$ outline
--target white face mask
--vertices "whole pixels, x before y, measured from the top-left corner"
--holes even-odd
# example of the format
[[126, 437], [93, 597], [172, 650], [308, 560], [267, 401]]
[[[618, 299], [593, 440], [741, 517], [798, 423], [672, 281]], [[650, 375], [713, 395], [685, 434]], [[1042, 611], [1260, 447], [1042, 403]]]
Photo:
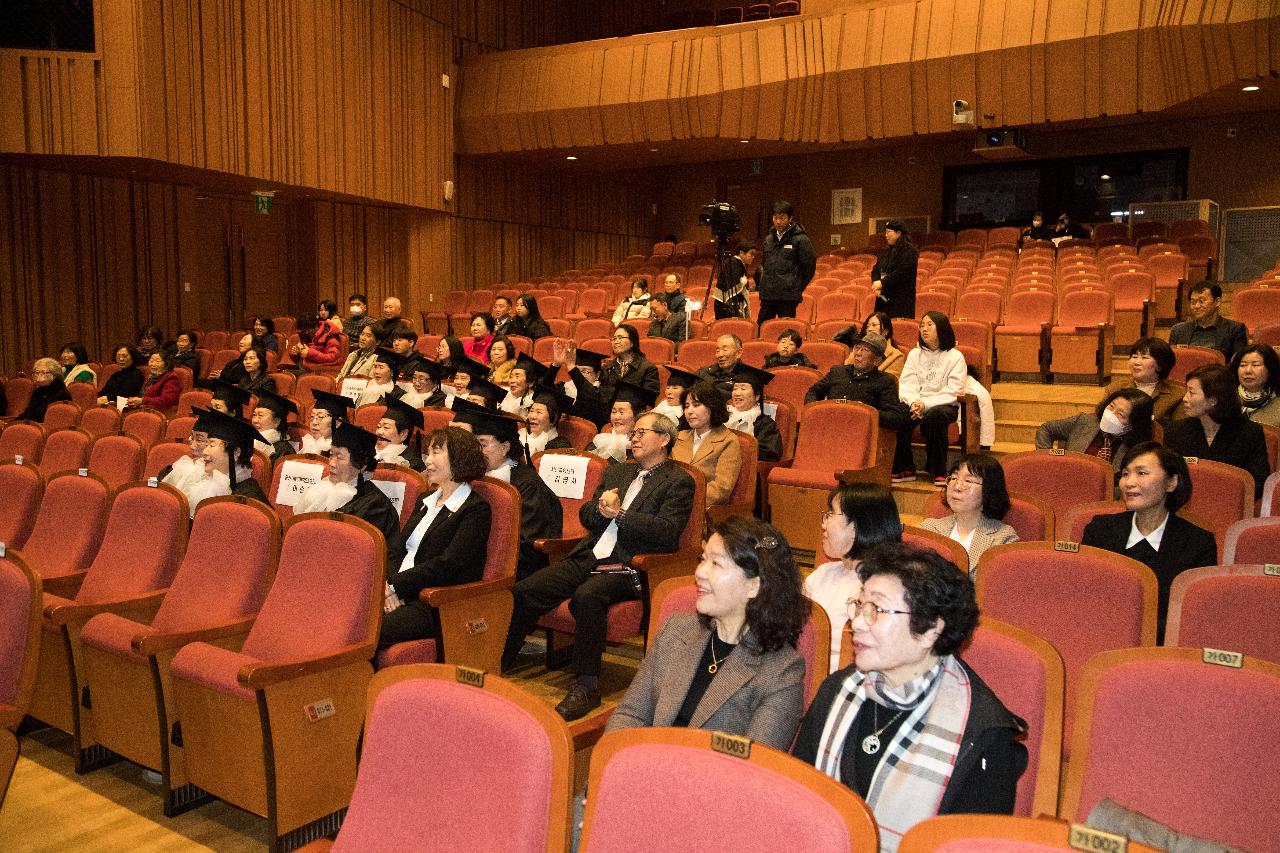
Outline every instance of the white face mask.
[[349, 308], [349, 312], [351, 316], [357, 318], [363, 316], [365, 312], [363, 308], [354, 305]]
[[1104, 411], [1100, 420], [1100, 427], [1101, 431], [1109, 435], [1117, 436], [1122, 435], [1128, 431], [1128, 427], [1122, 424], [1110, 409]]

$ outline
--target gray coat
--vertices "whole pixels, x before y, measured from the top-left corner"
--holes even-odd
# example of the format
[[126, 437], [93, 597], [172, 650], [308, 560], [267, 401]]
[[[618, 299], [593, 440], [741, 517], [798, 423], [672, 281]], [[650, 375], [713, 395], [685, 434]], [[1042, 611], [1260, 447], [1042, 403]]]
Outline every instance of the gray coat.
[[[1046, 422], [1039, 427], [1035, 439], [1036, 449], [1050, 449], [1057, 445], [1068, 451], [1083, 452], [1087, 449], [1100, 429], [1100, 420], [1091, 413], [1081, 413], [1071, 417]], [[1112, 462], [1113, 468], [1118, 474], [1120, 463], [1132, 440], [1131, 435], [1127, 434], [1118, 437], [1112, 448]]]
[[[975, 576], [979, 559], [986, 550], [994, 546], [1020, 541], [1017, 532], [1009, 525], [1001, 521], [982, 515], [967, 550], [971, 577]], [[939, 518], [926, 518], [921, 521], [919, 527], [949, 537], [954, 526], [954, 514]]]

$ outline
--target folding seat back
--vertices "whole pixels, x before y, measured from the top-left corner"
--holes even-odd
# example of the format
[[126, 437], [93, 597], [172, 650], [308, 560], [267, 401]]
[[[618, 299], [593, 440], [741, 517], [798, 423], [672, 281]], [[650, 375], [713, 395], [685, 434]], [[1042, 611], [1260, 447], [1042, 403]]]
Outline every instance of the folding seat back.
[[708, 338], [714, 340], [723, 335], [735, 335], [744, 342], [757, 338], [757, 328], [754, 322], [745, 318], [727, 318], [714, 321], [708, 328]]
[[1181, 250], [1188, 258], [1190, 263], [1194, 265], [1198, 263], [1202, 264], [1216, 256], [1216, 239], [1206, 234], [1178, 237], [1176, 241]]
[[289, 397], [293, 395], [296, 378], [295, 374], [288, 372], [275, 372], [270, 374], [271, 378], [276, 382], [276, 393], [282, 396]]
[[566, 312], [566, 304], [564, 298], [556, 295], [548, 295], [538, 300], [539, 313], [546, 319], [564, 318]]
[[1262, 325], [1280, 316], [1280, 287], [1267, 286], [1265, 287], [1248, 287], [1236, 292], [1232, 305], [1232, 312], [1234, 319], [1245, 324], [1250, 333]]
[[998, 328], [996, 332], [1038, 331], [1042, 325], [1053, 321], [1055, 297], [1052, 292], [1041, 290], [1015, 291], [1011, 294], [1004, 312], [1004, 325]]
[[708, 518], [713, 521], [725, 518], [731, 515], [751, 515], [755, 505], [759, 449], [757, 440], [752, 434], [736, 431], [731, 431], [737, 440], [740, 449], [741, 463], [737, 480], [725, 503], [719, 505], [708, 507]]
[[86, 411], [96, 406], [98, 394], [95, 384], [88, 382], [74, 382], [67, 387], [73, 401], [82, 411]]
[[118, 488], [126, 484], [140, 479], [144, 468], [146, 453], [141, 441], [134, 436], [124, 435], [104, 435], [94, 441], [89, 454], [88, 465], [90, 472], [100, 476], [112, 488]]
[[205, 333], [201, 338], [204, 347], [212, 352], [216, 352], [226, 348], [228, 343], [228, 336], [227, 332], [219, 330], [213, 330]]
[[468, 313], [487, 312], [492, 305], [494, 294], [493, 289], [483, 288], [477, 288], [470, 293], [468, 300], [467, 306], [464, 310]]
[[597, 434], [597, 429], [594, 423], [584, 418], [564, 414], [557, 423], [557, 430], [559, 434], [565, 437], [576, 451], [583, 451]]
[[[336, 389], [333, 377], [324, 374], [314, 373], [307, 373], [299, 376], [293, 392], [293, 399], [299, 403], [300, 413], [309, 412], [310, 405], [313, 400], [313, 389], [335, 394]], [[306, 402], [306, 409], [300, 404]]]
[[465, 290], [452, 290], [447, 293], [444, 301], [442, 310], [447, 314], [463, 313], [467, 310], [468, 302], [470, 296], [470, 292]]
[[[376, 674], [370, 686], [360, 767], [350, 807], [332, 848], [335, 852], [397, 849], [499, 849], [523, 853], [566, 849], [572, 807], [573, 747], [567, 726], [543, 702], [504, 679], [437, 664], [394, 667]], [[416, 782], [424, 766], [467, 781], [466, 785], [430, 786]], [[448, 820], [421, 820], [426, 813], [448, 814]]]
[[1164, 646], [1228, 649], [1252, 657], [1280, 664], [1280, 633], [1274, 629], [1280, 619], [1280, 574], [1272, 564], [1237, 564], [1196, 568], [1184, 571], [1174, 579], [1170, 594]]
[[322, 477], [328, 474], [328, 463], [325, 457], [314, 454], [288, 454], [277, 459], [273, 468], [270, 488], [266, 490], [269, 501], [284, 523], [293, 517], [293, 508], [305, 487], [293, 478], [294, 469], [299, 465], [315, 466], [308, 471], [314, 476]]
[[101, 479], [95, 476], [64, 473], [48, 478], [32, 528], [23, 549], [23, 554], [32, 568], [41, 574], [47, 591], [51, 591], [51, 581], [85, 569], [92, 561], [101, 543], [111, 502], [111, 491]]
[[373, 481], [378, 488], [382, 489], [399, 509], [400, 526], [403, 527], [415, 510], [421, 497], [431, 490], [424, 475], [406, 466], [380, 463], [368, 478]]
[[588, 288], [578, 295], [577, 313], [586, 317], [600, 316], [606, 312], [611, 294], [602, 288]]
[[[936, 816], [915, 825], [905, 833], [897, 849], [901, 853], [989, 853], [995, 851], [1026, 853], [1052, 853], [1081, 849], [1082, 844], [1098, 843], [1100, 847], [1111, 842], [1111, 835], [1080, 833], [1085, 829], [1051, 817], [1056, 809], [1050, 809], [1044, 816], [1036, 818], [985, 814], [953, 814]], [[1129, 853], [1159, 853], [1155, 848], [1132, 841], [1126, 841], [1124, 848]]]
[[1036, 495], [1048, 505], [1057, 520], [1059, 538], [1063, 536], [1065, 518], [1069, 510], [1076, 504], [1107, 500], [1113, 495], [1114, 472], [1110, 463], [1084, 453], [1057, 450], [1053, 451], [1029, 451], [1005, 456], [1002, 460], [1008, 491]]
[[965, 247], [975, 247], [980, 250], [986, 247], [988, 234], [987, 229], [975, 228], [968, 229], [963, 229], [956, 234], [955, 244], [956, 248]]
[[166, 441], [175, 441], [184, 442], [188, 441], [193, 430], [196, 418], [192, 415], [169, 418], [165, 423], [162, 439]]
[[850, 322], [842, 319], [835, 319], [813, 324], [810, 328], [806, 340], [811, 344], [815, 342], [830, 341], [838, 334], [850, 326]]
[[916, 294], [916, 317], [921, 319], [927, 311], [938, 311], [949, 317], [953, 312], [954, 299], [951, 294], [944, 292], [937, 292], [926, 291]]
[[435, 430], [443, 428], [449, 425], [454, 418], [454, 414], [452, 410], [446, 409], [426, 408], [421, 410], [424, 418], [424, 435], [428, 435]]
[[767, 390], [768, 396], [773, 399], [787, 401], [801, 417], [805, 404], [805, 396], [812, 386], [824, 375], [816, 369], [797, 367], [785, 367], [772, 370], [774, 378], [768, 383]]
[[1239, 520], [1252, 518], [1254, 514], [1254, 480], [1247, 471], [1228, 464], [1202, 459], [1188, 460], [1192, 486], [1192, 495], [1182, 510], [1195, 516], [1209, 525], [1208, 529], [1213, 532], [1221, 555], [1229, 527]]
[[0, 543], [11, 549], [21, 549], [30, 535], [44, 492], [44, 480], [35, 465], [27, 463], [21, 464], [0, 464], [0, 494], [5, 497], [0, 503]]
[[192, 453], [189, 443], [173, 441], [156, 444], [147, 453], [146, 461], [143, 472], [144, 478], [158, 477], [160, 472], [166, 467], [173, 465], [177, 460]]
[[[42, 592], [41, 578], [18, 553], [10, 551], [0, 558], [0, 731], [15, 731], [28, 710], [35, 684], [41, 632]], [[7, 769], [0, 765], [0, 793], [8, 780]]]
[[1222, 352], [1216, 349], [1205, 347], [1182, 345], [1172, 345], [1172, 349], [1177, 359], [1167, 378], [1174, 381], [1185, 382], [1187, 376], [1192, 370], [1207, 364], [1225, 364], [1225, 358]]
[[1017, 227], [1013, 227], [998, 227], [994, 228], [988, 233], [987, 242], [987, 247], [1002, 246], [1016, 247], [1022, 231]]
[[713, 364], [716, 346], [715, 341], [707, 340], [688, 340], [679, 345], [677, 351], [676, 364], [691, 370], [695, 370]]
[[611, 319], [601, 318], [590, 318], [580, 321], [574, 326], [573, 339], [580, 345], [593, 338], [609, 338], [613, 328]]
[[[902, 542], [912, 546], [933, 551], [952, 563], [963, 573], [969, 574], [970, 568], [967, 551], [961, 544], [944, 535], [915, 526], [904, 525], [903, 529]], [[826, 555], [824, 561], [838, 559], [838, 555]]]
[[1263, 564], [1273, 561], [1280, 561], [1280, 518], [1247, 518], [1234, 522], [1226, 531], [1222, 555], [1223, 565], [1244, 564]]
[[[873, 815], [860, 797], [822, 772], [775, 749], [734, 736], [697, 729], [632, 728], [608, 732], [595, 747], [591, 760], [585, 818], [580, 850], [591, 853], [638, 849], [637, 839], [644, 838], [647, 849], [717, 849], [751, 851], [790, 849], [829, 853], [878, 849], [878, 831]], [[750, 802], [754, 820], [742, 820], [738, 811], [715, 806], [727, 802]], [[678, 775], [669, 771], [678, 765]], [[662, 785], [651, 784], [660, 777]]]
[[998, 293], [976, 290], [971, 290], [961, 294], [957, 300], [955, 314], [956, 318], [984, 322], [994, 325], [999, 325], [1001, 321], [1003, 297]]
[[830, 341], [814, 341], [804, 346], [803, 351], [816, 366], [818, 370], [824, 374], [832, 368], [843, 363], [849, 352], [849, 348], [843, 344]]
[[5, 417], [15, 417], [24, 411], [30, 400], [34, 387], [32, 380], [26, 377], [15, 377], [8, 380], [5, 384], [5, 393], [8, 404], [8, 408], [4, 414]]
[[[1273, 789], [1278, 747], [1274, 738], [1254, 739], [1240, 733], [1274, 731], [1280, 708], [1280, 665], [1252, 658], [1234, 659], [1229, 651], [1177, 648], [1112, 650], [1089, 661], [1080, 677], [1079, 715], [1072, 733], [1072, 758], [1066, 774], [1060, 816], [1079, 822], [1105, 797], [1183, 833], [1236, 848], [1275, 853], [1280, 844], [1275, 828], [1280, 818], [1280, 802]], [[1231, 796], [1204, 797], [1205, 783]]]
[[45, 434], [40, 425], [30, 422], [20, 421], [9, 424], [0, 431], [0, 462], [8, 462], [21, 458], [24, 463], [35, 464], [39, 461], [45, 441]]
[[[182, 367], [176, 367], [172, 370], [179, 380], [180, 387], [183, 392], [192, 390], [194, 383], [194, 377], [190, 368]], [[269, 369], [273, 369], [274, 365], [271, 361], [275, 354], [272, 352], [268, 352], [268, 359]]]
[[381, 403], [370, 403], [359, 406], [355, 411], [354, 424], [362, 429], [375, 433], [378, 423], [386, 412], [386, 405]]
[[813, 323], [820, 323], [831, 320], [842, 320], [849, 322], [855, 321], [858, 307], [855, 295], [841, 292], [827, 294], [818, 299], [813, 319]]
[[1139, 221], [1131, 223], [1130, 228], [1132, 237], [1136, 240], [1153, 237], [1162, 239], [1166, 236], [1168, 227], [1166, 223], [1159, 221]]
[[193, 414], [194, 408], [208, 408], [212, 399], [212, 392], [204, 389], [193, 389], [181, 393], [176, 410], [177, 416], [189, 416]]
[[1155, 645], [1158, 585], [1154, 573], [1136, 560], [1093, 547], [1062, 543], [1016, 543], [988, 548], [979, 561], [976, 582], [977, 599], [984, 615], [1008, 622], [1048, 641], [1062, 655], [1067, 679], [1066, 729], [1071, 729], [1072, 701], [1080, 671], [1091, 655], [1110, 649]]
[[126, 598], [167, 587], [173, 579], [187, 546], [189, 519], [186, 498], [176, 489], [136, 484], [117, 489], [101, 544], [75, 597], [77, 604], [90, 604]]
[[122, 418], [119, 410], [113, 406], [97, 406], [84, 410], [80, 420], [80, 428], [95, 438], [102, 436], [115, 434], [121, 431]]
[[78, 425], [81, 415], [81, 408], [73, 402], [65, 401], [61, 401], [48, 404], [43, 422], [43, 426], [46, 433], [73, 428]]
[[763, 368], [765, 358], [777, 351], [776, 343], [768, 340], [753, 340], [744, 342], [740, 361], [758, 368]]
[[235, 360], [239, 357], [239, 353], [237, 349], [226, 348], [215, 351], [210, 364], [210, 372], [219, 372], [223, 369], [231, 362]]
[[1024, 743], [1028, 752], [1027, 768], [1019, 780], [1013, 814], [1026, 817], [1056, 813], [1060, 779], [1065, 678], [1064, 666], [1061, 657], [1051, 644], [1030, 632], [985, 615], [960, 656], [996, 694], [1007, 708], [1028, 723], [1028, 733]]
[[75, 471], [87, 465], [89, 450], [92, 440], [87, 432], [73, 428], [60, 430], [48, 436], [45, 442], [38, 465], [44, 477], [49, 478], [56, 474], [69, 471]]

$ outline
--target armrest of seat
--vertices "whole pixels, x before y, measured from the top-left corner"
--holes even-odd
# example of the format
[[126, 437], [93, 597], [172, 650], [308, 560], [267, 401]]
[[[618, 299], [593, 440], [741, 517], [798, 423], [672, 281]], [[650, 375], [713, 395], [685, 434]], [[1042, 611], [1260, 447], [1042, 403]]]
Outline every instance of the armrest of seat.
[[0, 703], [0, 728], [16, 731], [18, 727], [21, 723], [25, 715], [23, 711], [13, 705], [5, 703]]
[[879, 427], [875, 459], [871, 466], [865, 468], [844, 470], [836, 472], [835, 477], [841, 483], [855, 483], [860, 482], [877, 483], [887, 486], [891, 484], [893, 458], [896, 449], [897, 435], [895, 431]]
[[565, 558], [584, 537], [571, 537], [569, 538], [550, 538], [534, 540], [534, 546], [536, 550], [547, 555], [551, 563]]
[[700, 559], [701, 551], [700, 546], [670, 553], [653, 553], [638, 555], [633, 558], [632, 567], [647, 574], [649, 590], [656, 589], [658, 585], [669, 578], [692, 574]]
[[263, 662], [257, 661], [247, 664], [238, 671], [237, 682], [246, 689], [257, 690], [298, 678], [320, 673], [354, 663], [369, 662], [373, 659], [377, 645], [371, 642], [347, 646], [340, 650], [325, 656], [278, 662]]
[[420, 592], [419, 597], [423, 602], [438, 608], [443, 605], [466, 600], [498, 590], [509, 589], [514, 585], [516, 579], [512, 576], [505, 576], [494, 579], [443, 587], [431, 587], [425, 588]]
[[569, 729], [575, 751], [593, 747], [603, 735], [606, 726], [617, 706], [615, 705], [570, 724]]
[[101, 613], [111, 613], [139, 622], [149, 622], [154, 616], [168, 590], [167, 588], [133, 598], [90, 604], [59, 604], [46, 607], [44, 613], [45, 619], [58, 626], [82, 625], [92, 617]]
[[212, 642], [247, 635], [257, 615], [194, 631], [136, 635], [131, 642], [132, 651], [143, 656], [150, 656], [166, 650], [176, 649], [193, 642]]
[[503, 647], [513, 613], [513, 596], [510, 590], [515, 581], [513, 574], [489, 580], [455, 586], [423, 589], [420, 600], [438, 608], [438, 622], [442, 647], [439, 651], [439, 659], [444, 662], [467, 666], [491, 672], [500, 672]]
[[72, 599], [77, 595], [87, 573], [87, 568], [52, 577], [43, 578], [42, 587], [44, 592], [65, 598]]

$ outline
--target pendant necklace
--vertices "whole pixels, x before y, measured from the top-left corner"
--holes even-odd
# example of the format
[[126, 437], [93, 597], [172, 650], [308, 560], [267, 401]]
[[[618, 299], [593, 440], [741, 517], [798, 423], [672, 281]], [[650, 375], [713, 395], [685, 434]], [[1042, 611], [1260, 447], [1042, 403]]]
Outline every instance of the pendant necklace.
[[711, 636], [711, 652], [713, 660], [711, 664], [708, 665], [707, 669], [708, 673], [714, 675], [718, 670], [719, 662], [716, 653], [716, 633], [713, 628]]
[[[906, 711], [899, 711], [884, 726], [877, 729], [871, 734], [864, 738], [861, 743], [861, 748], [865, 754], [872, 755], [878, 753], [881, 747], [881, 742], [878, 736], [882, 733], [898, 719]], [[878, 724], [878, 703], [873, 702], [873, 728]]]

